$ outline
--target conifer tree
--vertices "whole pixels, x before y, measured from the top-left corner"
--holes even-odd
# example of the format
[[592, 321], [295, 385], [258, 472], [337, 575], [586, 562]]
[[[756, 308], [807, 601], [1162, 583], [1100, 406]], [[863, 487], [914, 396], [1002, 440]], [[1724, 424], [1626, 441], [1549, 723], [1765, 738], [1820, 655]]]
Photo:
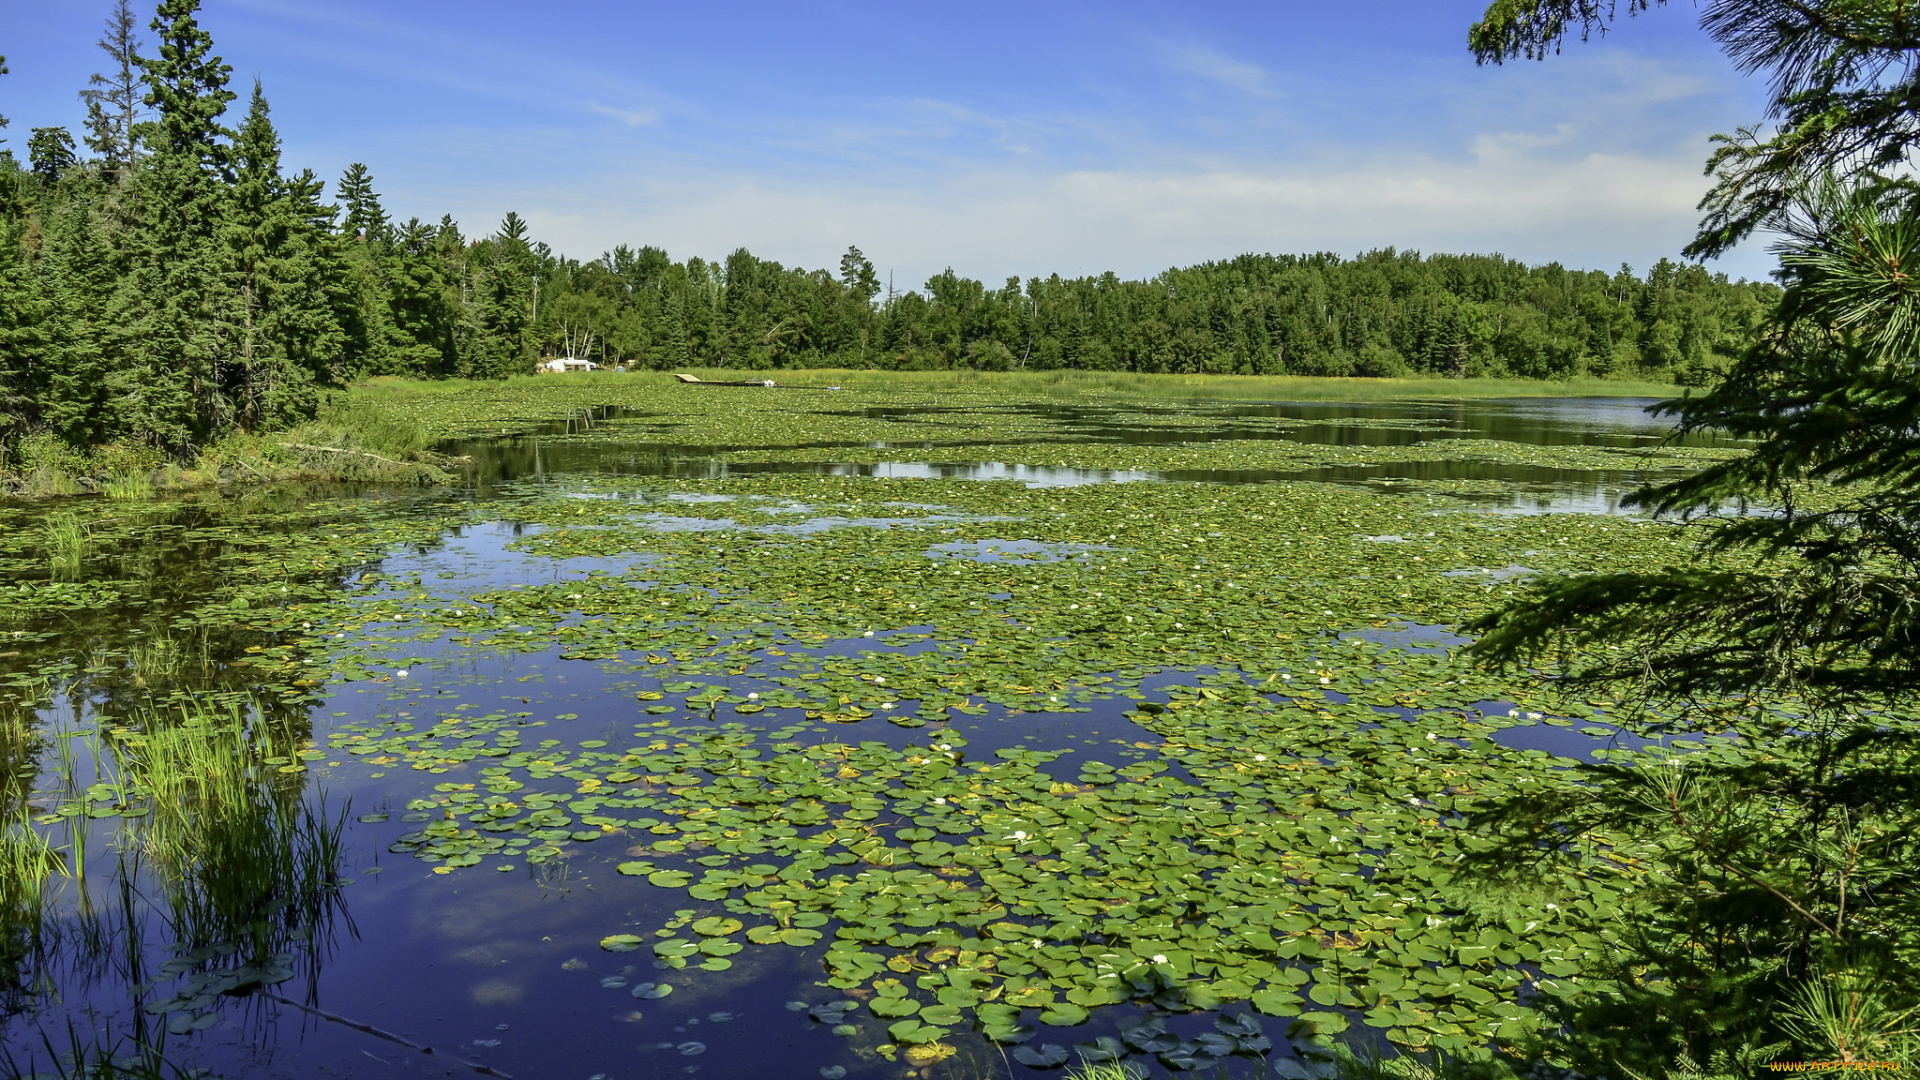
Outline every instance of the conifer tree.
[[222, 232], [220, 390], [233, 409], [234, 422], [246, 430], [287, 426], [314, 413], [319, 387], [337, 380], [346, 362], [346, 338], [335, 310], [343, 294], [343, 270], [329, 227], [333, 214], [318, 202], [322, 185], [308, 173], [287, 180], [280, 173], [280, 145], [260, 83], [255, 82], [248, 115], [230, 147], [234, 179]]
[[129, 0], [115, 0], [105, 31], [96, 45], [113, 60], [110, 72], [91, 75], [88, 88], [79, 92], [88, 109], [86, 144], [100, 155], [107, 170], [116, 174], [122, 174], [138, 160], [138, 139], [136, 132], [141, 110], [139, 40], [136, 33], [136, 21]]
[[128, 421], [148, 439], [181, 451], [213, 436], [232, 422], [232, 405], [222, 394], [217, 375], [218, 344], [214, 326], [220, 259], [216, 246], [229, 159], [226, 130], [219, 122], [234, 94], [226, 88], [231, 68], [211, 53], [212, 39], [197, 23], [198, 0], [162, 0], [151, 26], [158, 36], [158, 56], [139, 60], [148, 90], [143, 101], [157, 113], [143, 134], [150, 157], [138, 176], [142, 227], [137, 231], [131, 271], [122, 294], [126, 307], [122, 321], [139, 325], [140, 347], [116, 377]]
[[108, 314], [115, 281], [114, 259], [99, 226], [99, 218], [81, 193], [46, 214], [45, 240], [34, 276], [36, 290], [43, 302], [42, 367], [37, 383], [36, 423], [80, 448], [108, 441], [117, 433], [107, 388], [117, 339], [108, 326]]
[[72, 137], [63, 127], [40, 127], [32, 129], [29, 141], [29, 156], [31, 172], [44, 184], [51, 185], [57, 182], [61, 175], [78, 164]]
[[381, 205], [379, 194], [373, 190], [373, 182], [366, 164], [355, 162], [350, 165], [339, 182], [339, 196], [345, 213], [341, 229], [347, 237], [369, 242], [385, 241], [389, 222]]

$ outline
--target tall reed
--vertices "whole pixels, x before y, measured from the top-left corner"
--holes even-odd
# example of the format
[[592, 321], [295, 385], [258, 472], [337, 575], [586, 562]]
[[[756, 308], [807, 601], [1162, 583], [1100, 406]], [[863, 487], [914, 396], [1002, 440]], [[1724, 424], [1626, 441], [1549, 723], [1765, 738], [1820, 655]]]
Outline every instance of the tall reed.
[[80, 571], [90, 539], [90, 532], [73, 512], [61, 511], [48, 514], [43, 524], [44, 541], [51, 570], [56, 577], [73, 576]]

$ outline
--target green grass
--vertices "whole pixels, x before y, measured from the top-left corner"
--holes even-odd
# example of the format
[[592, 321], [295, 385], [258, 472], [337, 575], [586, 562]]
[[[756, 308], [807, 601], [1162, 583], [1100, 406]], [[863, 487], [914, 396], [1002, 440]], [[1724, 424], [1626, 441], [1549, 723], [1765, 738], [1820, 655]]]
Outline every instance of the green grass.
[[[772, 379], [784, 387], [828, 387], [935, 392], [944, 389], [982, 390], [1053, 397], [1088, 395], [1132, 396], [1176, 400], [1300, 400], [1327, 401], [1447, 400], [1522, 397], [1674, 397], [1684, 390], [1670, 383], [1589, 378], [1565, 380], [1415, 378], [1404, 379], [1328, 378], [1297, 376], [1177, 375], [1062, 370], [1042, 372], [902, 371], [815, 369], [757, 371], [738, 369], [690, 368], [681, 370], [707, 380]], [[376, 400], [426, 394], [445, 395], [496, 384], [464, 380], [420, 380], [380, 376], [354, 385], [351, 397]], [[663, 383], [673, 380], [670, 372], [603, 372], [518, 376], [508, 383], [575, 387], [599, 385], [614, 387], [640, 382]]]
[[[934, 391], [948, 387], [1051, 396], [1115, 395], [1182, 400], [1248, 400], [1345, 401], [1440, 400], [1521, 397], [1673, 397], [1682, 389], [1671, 384], [1593, 379], [1558, 380], [1414, 378], [1410, 379], [1336, 378], [1292, 376], [1177, 375], [1078, 371], [1016, 372], [999, 373], [966, 371], [900, 372], [826, 369], [758, 372], [694, 368], [688, 372], [704, 379], [767, 377], [783, 385]], [[636, 377], [658, 377], [653, 372]]]
[[48, 515], [43, 524], [44, 537], [50, 568], [55, 576], [68, 576], [79, 573], [89, 542], [89, 531], [76, 515], [69, 512], [59, 512]]
[[152, 484], [144, 472], [130, 471], [117, 474], [109, 478], [105, 485], [105, 491], [109, 498], [116, 501], [138, 501], [150, 498], [153, 492]]

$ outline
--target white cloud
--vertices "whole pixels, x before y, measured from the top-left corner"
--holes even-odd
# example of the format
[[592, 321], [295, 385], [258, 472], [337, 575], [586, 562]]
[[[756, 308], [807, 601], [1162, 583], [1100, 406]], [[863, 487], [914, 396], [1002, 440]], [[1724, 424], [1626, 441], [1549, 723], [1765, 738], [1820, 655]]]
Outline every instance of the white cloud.
[[[975, 169], [934, 184], [857, 184], [807, 179], [780, 181], [745, 176], [674, 179], [632, 177], [630, 183], [597, 190], [570, 183], [540, 191], [518, 191], [514, 205], [555, 248], [584, 258], [621, 243], [656, 243], [678, 256], [719, 256], [739, 245], [789, 265], [832, 266], [848, 244], [858, 244], [883, 268], [896, 269], [900, 288], [915, 287], [946, 266], [993, 283], [1008, 275], [1089, 274], [1111, 269], [1125, 276], [1147, 276], [1167, 267], [1251, 252], [1359, 251], [1388, 246], [1432, 252], [1500, 252], [1523, 260], [1609, 270], [1624, 261], [1642, 268], [1691, 239], [1703, 183], [1694, 156], [1660, 158], [1608, 153], [1561, 159], [1517, 154], [1476, 159], [1384, 156], [1339, 168], [1304, 160], [1277, 167], [1203, 171], [1087, 169], [1047, 174], [1028, 169]], [[1757, 276], [1766, 262], [1754, 251], [1721, 268]], [[494, 221], [508, 207], [503, 202], [478, 217]]]
[[658, 113], [651, 111], [639, 111], [622, 109], [597, 103], [588, 103], [587, 108], [596, 113], [618, 120], [629, 127], [635, 127], [653, 124], [658, 120]]
[[1257, 97], [1273, 97], [1268, 71], [1260, 65], [1236, 59], [1204, 45], [1192, 44], [1167, 50], [1167, 66], [1175, 71], [1203, 78]]

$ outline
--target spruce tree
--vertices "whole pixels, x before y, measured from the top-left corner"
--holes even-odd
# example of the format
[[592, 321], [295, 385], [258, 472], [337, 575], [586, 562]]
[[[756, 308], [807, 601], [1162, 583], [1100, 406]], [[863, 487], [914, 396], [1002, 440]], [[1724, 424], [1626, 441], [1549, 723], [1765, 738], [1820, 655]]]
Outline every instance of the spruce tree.
[[45, 185], [53, 185], [66, 171], [78, 165], [73, 138], [63, 127], [40, 127], [32, 129], [29, 141], [29, 156], [31, 172]]
[[[30, 225], [17, 206], [0, 202], [0, 439], [10, 448], [35, 427], [37, 397], [36, 374], [46, 347], [46, 304], [33, 277], [25, 239]], [[8, 192], [16, 185], [12, 174], [18, 170], [9, 159], [0, 159], [0, 179]]]
[[42, 300], [41, 370], [35, 380], [37, 423], [78, 448], [108, 442], [116, 432], [107, 387], [117, 341], [108, 324], [115, 274], [111, 251], [102, 233], [100, 219], [83, 193], [77, 193], [61, 205], [47, 208], [42, 215], [45, 239], [34, 277], [36, 289]]
[[280, 173], [280, 140], [271, 123], [268, 104], [256, 80], [247, 118], [236, 134], [230, 153], [235, 179], [220, 237], [222, 261], [219, 297], [220, 359], [218, 371], [221, 394], [230, 403], [235, 423], [248, 430], [283, 427], [313, 416], [320, 387], [337, 380], [346, 362], [347, 339], [335, 310], [344, 297], [344, 271], [329, 228], [332, 213], [318, 202], [322, 185], [308, 173], [288, 180]]
[[158, 36], [158, 56], [139, 60], [148, 89], [143, 101], [157, 116], [141, 130], [150, 155], [137, 177], [142, 227], [135, 233], [130, 274], [123, 284], [121, 322], [138, 326], [138, 347], [114, 379], [126, 420], [146, 438], [171, 449], [186, 450], [211, 438], [233, 421], [233, 406], [222, 393], [215, 368], [219, 351], [215, 322], [221, 262], [217, 246], [229, 162], [228, 133], [219, 122], [234, 94], [226, 88], [231, 68], [211, 53], [212, 39], [197, 23], [198, 0], [162, 0], [151, 26]]

